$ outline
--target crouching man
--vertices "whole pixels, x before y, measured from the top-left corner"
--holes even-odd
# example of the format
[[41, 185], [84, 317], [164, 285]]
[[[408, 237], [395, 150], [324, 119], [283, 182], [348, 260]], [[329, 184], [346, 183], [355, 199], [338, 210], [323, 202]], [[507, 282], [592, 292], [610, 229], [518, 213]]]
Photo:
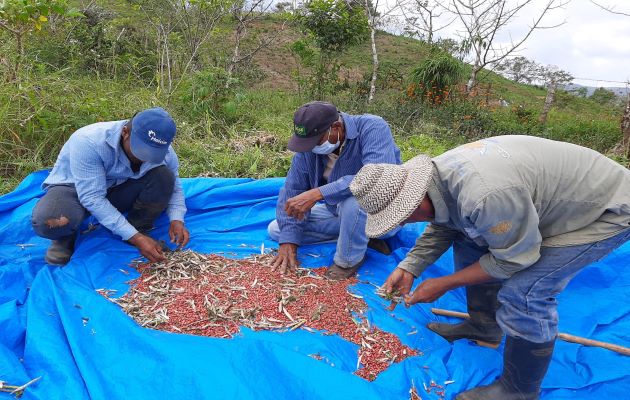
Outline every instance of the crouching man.
[[371, 163], [383, 163], [400, 164], [400, 152], [393, 139], [389, 126], [382, 118], [371, 115], [350, 115], [339, 112], [333, 104], [324, 102], [310, 102], [301, 107], [294, 113], [294, 133], [287, 146], [295, 153], [284, 187], [280, 191], [277, 207], [277, 220], [272, 221], [268, 228], [269, 236], [280, 243], [278, 254], [273, 263], [274, 267], [284, 273], [297, 267], [297, 248], [302, 244], [336, 241], [337, 245], [334, 261], [325, 274], [329, 279], [340, 280], [353, 276], [362, 264], [368, 246], [386, 254], [390, 250], [382, 239], [397, 233], [392, 232], [380, 238], [369, 241], [365, 231], [366, 213], [359, 206], [349, 189], [350, 182], [362, 166]]
[[[465, 286], [470, 319], [460, 324], [431, 323], [427, 327], [449, 341], [469, 339], [496, 347], [507, 334], [502, 376], [491, 385], [473, 389], [457, 395], [457, 400], [531, 400], [539, 398], [540, 386], [549, 365], [558, 331], [557, 296], [583, 268], [598, 261], [630, 239], [630, 171], [595, 151], [576, 145], [527, 136], [503, 136], [482, 140], [459, 147], [435, 158], [420, 155], [401, 166], [379, 164], [364, 166], [349, 187], [368, 214], [366, 228], [368, 236], [377, 237], [402, 224], [421, 221], [431, 222], [409, 253], [383, 284], [386, 291], [403, 293], [407, 304], [433, 302], [449, 290]], [[454, 252], [455, 273], [443, 277], [423, 280], [413, 292], [409, 293], [414, 280], [452, 245]]]
[[32, 215], [32, 227], [37, 235], [53, 240], [44, 258], [48, 264], [65, 265], [72, 256], [79, 226], [90, 213], [105, 227], [139, 249], [140, 253], [153, 263], [164, 259], [161, 245], [147, 234], [153, 227], [153, 223], [165, 209], [170, 220], [169, 235], [172, 242], [184, 247], [189, 241], [189, 233], [184, 225], [185, 207], [184, 197], [178, 174], [178, 158], [170, 145], [177, 131], [175, 123], [166, 111], [160, 108], [152, 108], [137, 113], [132, 119], [119, 121], [95, 123], [77, 130], [64, 145], [50, 174], [42, 185], [46, 193], [35, 206]]

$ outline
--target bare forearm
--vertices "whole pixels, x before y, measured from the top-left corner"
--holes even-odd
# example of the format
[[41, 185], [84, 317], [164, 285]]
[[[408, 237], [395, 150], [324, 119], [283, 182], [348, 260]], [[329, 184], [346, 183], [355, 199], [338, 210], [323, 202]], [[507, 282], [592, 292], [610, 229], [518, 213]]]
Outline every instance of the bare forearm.
[[448, 291], [463, 286], [469, 286], [484, 283], [495, 279], [483, 270], [479, 262], [475, 263], [453, 274], [438, 278], [424, 280], [414, 291], [410, 296], [405, 296], [405, 302], [409, 305], [419, 303], [426, 303], [435, 301]]
[[464, 286], [469, 286], [483, 283], [495, 280], [495, 278], [485, 272], [478, 261], [471, 265], [457, 272], [442, 278], [449, 289], [449, 290]]

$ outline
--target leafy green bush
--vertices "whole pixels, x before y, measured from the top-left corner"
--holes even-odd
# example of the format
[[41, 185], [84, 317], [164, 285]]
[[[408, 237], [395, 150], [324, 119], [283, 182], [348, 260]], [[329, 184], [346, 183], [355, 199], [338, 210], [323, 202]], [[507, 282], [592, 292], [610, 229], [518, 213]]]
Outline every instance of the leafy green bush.
[[414, 69], [411, 75], [411, 80], [414, 87], [413, 95], [417, 97], [421, 101], [427, 101], [433, 104], [439, 105], [445, 101], [450, 97], [450, 92], [455, 85], [462, 79], [464, 71], [462, 63], [446, 52], [436, 51], [432, 52], [430, 56]]
[[622, 138], [618, 120], [614, 118], [597, 120], [586, 117], [576, 116], [551, 111], [549, 122], [545, 130], [539, 135], [555, 140], [565, 141], [577, 144], [594, 149], [602, 153], [605, 153], [615, 146]]
[[181, 99], [184, 107], [192, 117], [202, 117], [206, 115], [210, 115], [215, 119], [228, 123], [235, 122], [239, 117], [239, 106], [244, 96], [238, 91], [239, 87], [239, 83], [238, 79], [231, 77], [224, 69], [215, 67], [195, 73], [192, 77], [186, 84], [182, 85], [182, 94]]

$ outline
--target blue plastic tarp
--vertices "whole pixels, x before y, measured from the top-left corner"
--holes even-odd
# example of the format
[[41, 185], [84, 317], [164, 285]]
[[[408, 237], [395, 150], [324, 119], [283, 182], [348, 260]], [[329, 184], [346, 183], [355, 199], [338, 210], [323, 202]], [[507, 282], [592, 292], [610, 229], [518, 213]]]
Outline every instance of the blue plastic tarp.
[[[299, 330], [285, 333], [244, 330], [232, 339], [207, 338], [141, 328], [114, 304], [97, 293], [96, 289], [113, 289], [121, 296], [128, 288], [126, 282], [139, 275], [128, 265], [139, 253], [101, 227], [80, 236], [72, 261], [64, 268], [47, 266], [42, 260], [49, 241], [35, 236], [30, 226], [31, 211], [41, 194], [40, 185], [47, 174], [46, 170], [29, 175], [15, 191], [0, 198], [0, 380], [16, 385], [40, 376], [41, 380], [27, 389], [23, 399], [262, 399], [408, 399], [412, 384], [423, 399], [439, 399], [435, 393], [427, 394], [422, 385], [455, 381], [446, 387], [446, 399], [467, 388], [492, 382], [501, 371], [501, 350], [482, 348], [461, 340], [450, 344], [423, 327], [429, 321], [450, 319], [435, 316], [429, 311], [432, 306], [465, 312], [465, 299], [463, 289], [449, 292], [435, 303], [387, 311], [387, 303], [374, 294], [374, 285], [381, 285], [422, 231], [424, 225], [407, 226], [390, 243], [397, 249], [389, 258], [369, 249], [367, 260], [360, 273], [361, 282], [350, 289], [366, 298], [370, 323], [397, 335], [403, 343], [422, 353], [391, 366], [372, 383], [355, 376], [359, 347], [336, 336]], [[263, 242], [266, 248], [277, 247], [266, 235], [266, 226], [275, 216], [276, 197], [284, 179], [279, 178], [260, 180], [195, 178], [183, 180], [188, 205], [187, 225], [193, 235], [189, 247], [195, 251], [241, 258], [258, 251]], [[630, 244], [625, 245], [602, 261], [583, 270], [560, 297], [560, 330], [575, 335], [630, 346]], [[613, 352], [559, 341], [543, 387], [542, 400], [628, 398], [630, 391], [630, 358]], [[299, 257], [305, 266], [321, 266], [331, 263], [334, 244], [301, 247]], [[452, 255], [449, 250], [423, 277], [434, 277], [452, 272]], [[167, 238], [167, 220], [161, 218], [154, 237]], [[325, 360], [319, 361], [309, 355], [319, 353]], [[0, 394], [0, 400], [12, 396]]]

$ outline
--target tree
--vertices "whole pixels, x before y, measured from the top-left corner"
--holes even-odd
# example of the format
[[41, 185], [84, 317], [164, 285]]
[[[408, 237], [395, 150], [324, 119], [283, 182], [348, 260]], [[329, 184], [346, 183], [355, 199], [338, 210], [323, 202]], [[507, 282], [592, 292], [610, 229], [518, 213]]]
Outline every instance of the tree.
[[277, 30], [272, 34], [262, 38], [253, 49], [245, 52], [242, 51], [242, 43], [248, 34], [248, 30], [255, 21], [262, 19], [264, 13], [268, 11], [273, 3], [273, 0], [235, 0], [231, 8], [231, 15], [236, 24], [234, 35], [235, 39], [235, 44], [232, 52], [232, 56], [226, 68], [228, 78], [226, 85], [231, 81], [233, 74], [239, 65], [249, 62], [257, 52], [270, 45], [284, 29], [284, 23], [281, 29]]
[[[181, 83], [187, 72], [194, 68], [199, 56], [199, 51], [215, 31], [217, 25], [229, 12], [233, 0], [193, 0], [189, 1], [173, 0], [146, 0], [137, 2], [136, 7], [143, 11], [147, 21], [156, 31], [156, 53], [158, 60], [156, 75], [160, 89], [170, 95]], [[174, 51], [178, 45], [184, 48], [180, 51]], [[176, 81], [176, 72], [180, 79]]]
[[340, 0], [311, 0], [306, 2], [298, 17], [299, 23], [305, 33], [310, 34], [321, 51], [328, 53], [341, 53], [351, 46], [363, 42], [367, 37], [369, 27], [365, 12], [361, 3], [351, 2]]
[[[376, 31], [387, 19], [395, 9], [395, 7], [389, 8], [384, 4], [379, 4], [380, 0], [364, 0], [364, 6], [367, 16], [367, 20], [370, 31], [371, 48], [373, 65], [372, 68], [372, 75], [370, 83], [370, 91], [368, 97], [368, 103], [371, 103], [375, 95], [376, 89], [376, 83], [379, 65], [378, 52], [376, 42]], [[383, 9], [382, 11], [378, 11], [379, 8]]]
[[555, 97], [558, 86], [569, 84], [573, 79], [571, 74], [558, 68], [557, 66], [550, 65], [540, 68], [540, 79], [544, 82], [547, 89], [547, 93], [542, 112], [538, 120], [543, 124], [545, 124], [547, 120], [548, 114], [555, 100]]
[[434, 0], [398, 0], [398, 7], [400, 8], [405, 24], [404, 32], [410, 36], [417, 37], [424, 40], [429, 44], [433, 44], [435, 34], [440, 31], [451, 25], [455, 18], [451, 18], [449, 22], [438, 23], [448, 11], [442, 6], [442, 2]]
[[618, 99], [614, 92], [604, 88], [605, 87], [597, 88], [589, 98], [594, 101], [602, 105], [611, 105]]
[[518, 83], [532, 84], [533, 82], [537, 80], [540, 74], [540, 65], [534, 61], [530, 60], [523, 56], [519, 56], [512, 58], [505, 58], [502, 62], [498, 63], [494, 69], [499, 73], [511, 80]]
[[[630, 167], [630, 89], [627, 95], [628, 98], [623, 116], [620, 124], [622, 133], [622, 138], [621, 145], [625, 155], [628, 161], [628, 167]], [[630, 81], [627, 86], [630, 87]]]
[[24, 56], [24, 37], [28, 34], [34, 31], [40, 31], [45, 23], [47, 23], [50, 16], [54, 14], [71, 16], [80, 15], [74, 10], [69, 9], [65, 0], [5, 0], [0, 3], [0, 27], [10, 33], [16, 41], [17, 50], [13, 69], [11, 73], [11, 80], [17, 79], [20, 71], [22, 60]]
[[[364, 7], [359, 3], [353, 3], [342, 0], [311, 0], [306, 2], [297, 15], [297, 21], [302, 30], [318, 49], [318, 59], [315, 67], [316, 71], [312, 87], [313, 96], [318, 99], [322, 99], [326, 90], [326, 86], [339, 68], [338, 57], [351, 46], [361, 43], [366, 39], [370, 30]], [[308, 54], [302, 50], [301, 54]], [[302, 42], [301, 47], [306, 43]]]
[[585, 87], [581, 86], [570, 90], [570, 93], [572, 93], [581, 98], [586, 98], [588, 94], [588, 89]]
[[[630, 167], [630, 90], [628, 93], [628, 99], [626, 105], [625, 110], [622, 116], [621, 122], [622, 140], [620, 144], [622, 149], [624, 149], [625, 156], [628, 161], [628, 167]], [[607, 6], [593, 0], [591, 2], [600, 8], [610, 13], [618, 15], [626, 16], [630, 17], [630, 12], [623, 12], [615, 10], [615, 6]], [[628, 82], [628, 86], [630, 87], [630, 82]]]
[[564, 6], [569, 0], [546, 0], [543, 6], [538, 12], [533, 14], [534, 18], [531, 24], [523, 35], [516, 40], [512, 39], [509, 45], [503, 46], [496, 43], [496, 38], [509, 23], [513, 22], [525, 7], [533, 4], [535, 0], [520, 0], [515, 3], [508, 0], [451, 0], [450, 9], [459, 19], [465, 29], [464, 43], [466, 48], [472, 55], [472, 69], [467, 85], [469, 91], [476, 85], [479, 72], [488, 65], [498, 63], [510, 55], [522, 46], [534, 30], [553, 28], [542, 24], [543, 17], [552, 11]]
[[614, 5], [612, 6], [604, 5], [599, 2], [597, 2], [593, 0], [590, 2], [602, 9], [611, 13], [618, 15], [629, 16], [630, 18], [630, 12], [626, 12], [618, 11], [616, 10]]

